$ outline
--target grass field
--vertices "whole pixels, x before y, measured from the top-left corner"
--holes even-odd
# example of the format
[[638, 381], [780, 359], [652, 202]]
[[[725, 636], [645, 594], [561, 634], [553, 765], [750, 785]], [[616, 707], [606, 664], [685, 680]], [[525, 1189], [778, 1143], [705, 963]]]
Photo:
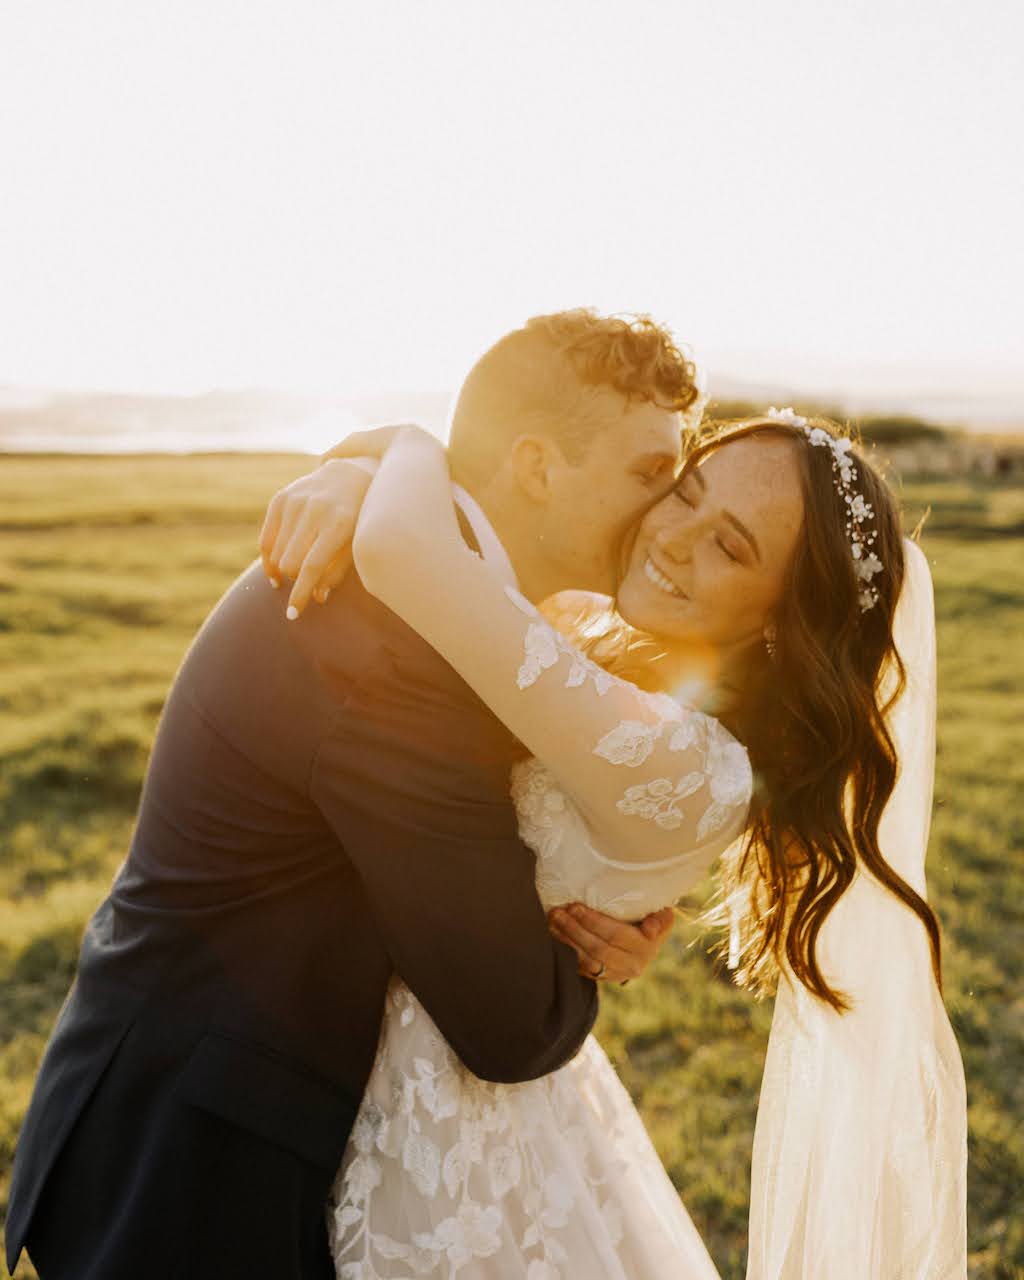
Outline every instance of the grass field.
[[[308, 464], [292, 456], [49, 458], [0, 457], [0, 1199], [3, 1203], [18, 1126], [46, 1037], [73, 973], [81, 930], [127, 849], [140, 782], [165, 692], [192, 634], [225, 587], [254, 554], [256, 530], [267, 496]], [[1024, 618], [1024, 489], [963, 482], [908, 486], [903, 495], [912, 519], [928, 503], [933, 509], [924, 540], [935, 578], [940, 630], [940, 742], [928, 882], [945, 931], [947, 1000], [965, 1057], [970, 1105], [970, 1245], [973, 1277], [1000, 1280], [1024, 1276], [1024, 1003], [1019, 974], [1024, 951], [1022, 841], [1024, 742], [1020, 657]], [[598, 1030], [642, 1110], [653, 1137], [726, 1280], [742, 1277], [751, 1134], [771, 1009], [735, 989], [689, 923], [681, 924], [653, 973], [627, 991], [608, 991]]]

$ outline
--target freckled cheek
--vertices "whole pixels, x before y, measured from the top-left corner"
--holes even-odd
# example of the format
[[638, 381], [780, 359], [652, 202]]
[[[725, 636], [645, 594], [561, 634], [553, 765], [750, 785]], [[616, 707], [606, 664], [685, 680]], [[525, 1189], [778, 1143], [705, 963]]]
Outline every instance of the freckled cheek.
[[736, 574], [723, 570], [705, 556], [697, 555], [694, 560], [691, 581], [691, 599], [704, 615], [709, 630], [719, 639], [730, 639], [738, 632], [748, 629], [762, 611], [756, 593], [751, 593], [750, 584], [739, 579]]
[[735, 594], [732, 600], [734, 629], [737, 633], [756, 632], [763, 629], [769, 614], [772, 601], [770, 594], [764, 590], [763, 584], [759, 583], [753, 586], [747, 582], [745, 591]]

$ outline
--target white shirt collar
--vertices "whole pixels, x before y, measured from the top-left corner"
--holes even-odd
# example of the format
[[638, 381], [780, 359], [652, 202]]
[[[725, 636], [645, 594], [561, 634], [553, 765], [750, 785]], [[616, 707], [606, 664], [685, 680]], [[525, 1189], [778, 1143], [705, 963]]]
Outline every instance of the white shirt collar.
[[[509, 586], [518, 587], [518, 580], [510, 558], [480, 505], [462, 486], [452, 483], [453, 497], [464, 514], [476, 538], [483, 558]], [[376, 474], [380, 460], [366, 457], [347, 459], [372, 476]]]
[[462, 486], [453, 483], [452, 487], [455, 500], [465, 516], [477, 540], [483, 560], [492, 566], [507, 585], [518, 587], [518, 580], [512, 562], [488, 518], [479, 504]]

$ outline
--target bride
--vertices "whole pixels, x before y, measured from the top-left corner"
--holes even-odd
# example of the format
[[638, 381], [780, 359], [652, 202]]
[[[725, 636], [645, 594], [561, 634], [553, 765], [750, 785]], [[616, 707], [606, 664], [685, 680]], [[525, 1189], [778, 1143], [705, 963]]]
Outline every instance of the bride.
[[[443, 447], [413, 427], [390, 433], [357, 523], [351, 555], [367, 589], [422, 634], [524, 743], [524, 757], [510, 780], [522, 836], [537, 855], [537, 890], [546, 908], [577, 901], [629, 920], [677, 900], [719, 858], [735, 977], [754, 991], [778, 990], [754, 1140], [747, 1280], [943, 1280], [966, 1275], [964, 1082], [960, 1056], [942, 1003], [939, 931], [923, 882], [934, 754], [934, 618], [928, 565], [916, 545], [900, 536], [897, 506], [885, 484], [833, 424], [783, 411], [721, 429], [691, 451], [673, 492], [652, 507], [635, 532], [614, 602], [583, 596], [553, 601], [545, 618], [518, 593], [508, 564], [471, 553], [459, 531]], [[521, 1085], [490, 1085], [467, 1072], [408, 989], [393, 979], [375, 1065], [335, 1188], [329, 1226], [341, 1280], [425, 1276], [703, 1280], [717, 1273], [608, 1060], [592, 1036], [576, 1060], [546, 1078]], [[293, 534], [323, 562], [343, 563], [352, 528], [329, 500], [337, 471], [327, 468], [279, 494], [264, 559], [274, 573]], [[338, 452], [371, 452], [375, 437], [362, 435]]]

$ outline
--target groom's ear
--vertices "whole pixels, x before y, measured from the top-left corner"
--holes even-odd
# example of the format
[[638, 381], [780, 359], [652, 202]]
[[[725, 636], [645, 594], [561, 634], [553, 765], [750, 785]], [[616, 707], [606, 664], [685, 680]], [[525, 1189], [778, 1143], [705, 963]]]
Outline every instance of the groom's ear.
[[509, 459], [512, 475], [518, 488], [531, 500], [538, 503], [547, 503], [550, 498], [552, 469], [560, 459], [554, 443], [541, 436], [522, 435], [515, 440], [510, 451]]

